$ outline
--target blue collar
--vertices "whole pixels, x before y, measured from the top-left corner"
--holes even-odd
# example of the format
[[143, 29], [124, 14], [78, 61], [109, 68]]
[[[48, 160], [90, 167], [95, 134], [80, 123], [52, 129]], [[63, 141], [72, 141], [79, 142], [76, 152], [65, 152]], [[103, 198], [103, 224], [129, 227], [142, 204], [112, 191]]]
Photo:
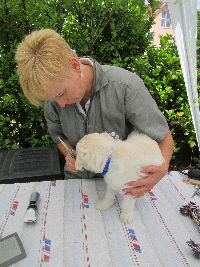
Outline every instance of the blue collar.
[[101, 174], [102, 176], [106, 176], [104, 175], [108, 172], [110, 163], [112, 158], [113, 146], [111, 149], [111, 152], [107, 159], [107, 160], [102, 173]]

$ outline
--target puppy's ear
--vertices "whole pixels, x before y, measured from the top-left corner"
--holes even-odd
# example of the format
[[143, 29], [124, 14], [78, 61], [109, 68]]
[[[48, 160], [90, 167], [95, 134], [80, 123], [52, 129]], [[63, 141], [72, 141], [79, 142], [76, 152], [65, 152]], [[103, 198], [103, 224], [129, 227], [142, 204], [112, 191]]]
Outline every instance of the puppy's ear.
[[77, 171], [81, 171], [83, 167], [83, 162], [81, 154], [81, 152], [77, 153], [75, 164], [75, 167]]
[[84, 167], [84, 163], [89, 161], [90, 157], [90, 156], [87, 150], [86, 150], [82, 148], [77, 150], [77, 154], [76, 158], [75, 165], [76, 170], [80, 170], [79, 171]]

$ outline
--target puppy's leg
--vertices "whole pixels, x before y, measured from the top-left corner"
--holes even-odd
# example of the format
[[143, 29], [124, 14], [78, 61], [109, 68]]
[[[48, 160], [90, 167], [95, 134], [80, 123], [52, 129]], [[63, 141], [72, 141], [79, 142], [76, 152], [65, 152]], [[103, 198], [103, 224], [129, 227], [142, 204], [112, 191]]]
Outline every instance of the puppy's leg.
[[123, 200], [121, 204], [121, 211], [120, 218], [121, 222], [127, 224], [131, 223], [134, 219], [134, 215], [133, 208], [134, 208], [136, 199], [135, 200], [132, 196], [126, 195], [125, 195]]
[[115, 196], [116, 191], [115, 191], [109, 187], [107, 187], [107, 188], [104, 199], [103, 199], [98, 202], [97, 203], [95, 207], [97, 208], [95, 209], [102, 210], [106, 210], [110, 208], [113, 204]]

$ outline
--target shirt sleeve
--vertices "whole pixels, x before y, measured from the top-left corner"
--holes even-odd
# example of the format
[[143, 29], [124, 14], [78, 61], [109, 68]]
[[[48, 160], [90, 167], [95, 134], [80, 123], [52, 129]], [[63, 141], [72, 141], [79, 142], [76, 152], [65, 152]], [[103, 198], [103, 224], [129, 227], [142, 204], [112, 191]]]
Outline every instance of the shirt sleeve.
[[165, 137], [169, 129], [167, 122], [164, 116], [160, 110], [159, 110], [157, 105], [155, 101], [152, 97], [141, 79], [137, 75], [137, 81], [132, 87], [128, 86], [128, 87], [125, 99], [125, 104], [127, 120], [135, 127], [140, 131], [146, 134], [158, 142], [162, 141]]
[[49, 133], [52, 139], [56, 144], [60, 143], [59, 139], [58, 141], [58, 135], [62, 140], [66, 140], [67, 139], [62, 130], [61, 122], [60, 118], [61, 112], [59, 105], [54, 101], [45, 101], [44, 110], [44, 115], [46, 120]]

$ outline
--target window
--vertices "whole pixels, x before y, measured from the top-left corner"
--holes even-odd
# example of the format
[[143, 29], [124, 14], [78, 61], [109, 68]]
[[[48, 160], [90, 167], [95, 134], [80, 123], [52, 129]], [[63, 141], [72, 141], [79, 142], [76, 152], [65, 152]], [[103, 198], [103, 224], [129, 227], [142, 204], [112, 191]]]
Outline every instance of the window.
[[169, 11], [162, 11], [162, 14], [161, 27], [166, 28], [170, 28], [170, 16]]
[[154, 43], [155, 36], [155, 32], [151, 31], [150, 33], [151, 37], [151, 42]]

